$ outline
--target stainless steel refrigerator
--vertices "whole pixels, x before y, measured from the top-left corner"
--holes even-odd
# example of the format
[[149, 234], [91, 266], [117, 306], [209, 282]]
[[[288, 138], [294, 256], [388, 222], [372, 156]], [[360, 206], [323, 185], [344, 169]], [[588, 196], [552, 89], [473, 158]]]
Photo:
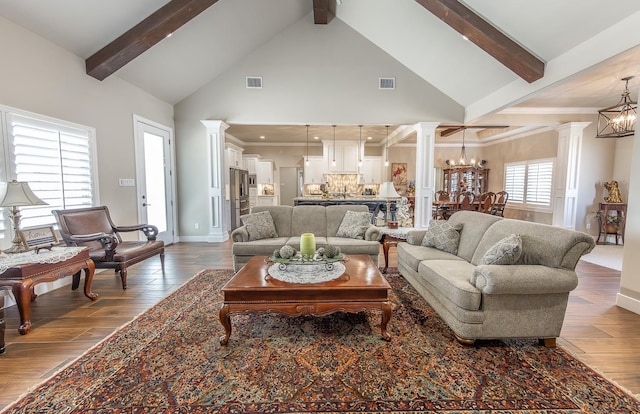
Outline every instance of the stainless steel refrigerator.
[[249, 176], [248, 171], [234, 168], [230, 168], [230, 173], [230, 217], [231, 215], [230, 225], [232, 230], [242, 225], [240, 218], [242, 215], [249, 214], [250, 203], [249, 202]]

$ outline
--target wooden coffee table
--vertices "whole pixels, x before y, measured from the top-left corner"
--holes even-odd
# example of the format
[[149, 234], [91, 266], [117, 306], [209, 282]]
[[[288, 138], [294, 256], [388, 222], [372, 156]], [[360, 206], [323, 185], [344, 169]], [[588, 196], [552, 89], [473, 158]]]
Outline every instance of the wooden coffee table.
[[219, 313], [219, 319], [225, 330], [225, 335], [219, 340], [222, 345], [227, 345], [232, 330], [230, 315], [236, 313], [261, 313], [274, 312], [293, 317], [303, 315], [323, 316], [336, 312], [346, 312], [355, 313], [367, 310], [382, 310], [381, 333], [384, 340], [391, 340], [390, 335], [387, 331], [387, 325], [391, 317], [391, 304], [388, 297], [388, 292], [391, 287], [368, 255], [351, 255], [345, 263], [346, 270], [344, 274], [332, 281], [311, 284], [283, 282], [273, 278], [268, 273], [269, 263], [265, 262], [266, 256], [255, 256], [243, 267], [234, 276], [222, 289], [224, 297], [224, 303]]

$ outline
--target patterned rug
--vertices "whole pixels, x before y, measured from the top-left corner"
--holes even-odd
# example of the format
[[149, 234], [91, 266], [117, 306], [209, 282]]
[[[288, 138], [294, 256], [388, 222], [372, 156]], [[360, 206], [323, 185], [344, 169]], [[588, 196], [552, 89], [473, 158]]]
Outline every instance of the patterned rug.
[[80, 357], [67, 367], [5, 410], [12, 413], [210, 413], [285, 412], [289, 413], [400, 412], [601, 413], [640, 412], [640, 402], [559, 348], [549, 349], [538, 345], [537, 341], [487, 341], [473, 347], [464, 347], [456, 342], [450, 330], [419, 295], [393, 268], [387, 278], [392, 286], [393, 315], [388, 328], [393, 338], [389, 343], [380, 339], [380, 313], [336, 314], [321, 318], [307, 317], [289, 318], [273, 314], [232, 316], [233, 332], [227, 348], [218, 344], [224, 330], [216, 317], [221, 304], [220, 288], [231, 276], [231, 270], [204, 270], [171, 295]]

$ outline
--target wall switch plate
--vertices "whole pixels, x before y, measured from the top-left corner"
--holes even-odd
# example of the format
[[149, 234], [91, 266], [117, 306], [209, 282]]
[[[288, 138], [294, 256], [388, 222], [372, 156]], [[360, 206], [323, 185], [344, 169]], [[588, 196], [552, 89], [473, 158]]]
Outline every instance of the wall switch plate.
[[120, 178], [119, 181], [119, 185], [122, 186], [135, 186], [135, 181], [134, 179], [130, 179]]

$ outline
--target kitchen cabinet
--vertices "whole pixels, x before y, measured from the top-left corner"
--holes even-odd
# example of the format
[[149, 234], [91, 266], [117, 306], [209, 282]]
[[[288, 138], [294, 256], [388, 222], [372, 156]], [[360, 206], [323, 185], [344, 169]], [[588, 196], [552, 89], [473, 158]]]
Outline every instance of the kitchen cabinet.
[[227, 168], [243, 168], [242, 151], [244, 151], [240, 148], [230, 144], [227, 144], [225, 148], [225, 153]]
[[255, 166], [256, 164], [256, 174], [257, 184], [273, 184], [273, 161], [256, 161]]
[[257, 205], [260, 206], [267, 206], [278, 205], [277, 196], [273, 195], [258, 195], [257, 198]]
[[382, 157], [378, 156], [366, 156], [363, 161], [363, 166], [361, 172], [362, 176], [362, 180], [361, 184], [379, 184], [383, 182], [382, 176], [383, 172], [382, 163]]
[[488, 191], [489, 169], [484, 169], [473, 167], [462, 167], [456, 168], [443, 169], [443, 190], [450, 194], [459, 192], [470, 191], [477, 195]]
[[250, 154], [252, 155], [243, 155], [243, 168], [249, 172], [249, 174], [255, 174], [257, 173], [256, 168], [256, 164], [259, 160], [260, 158], [259, 156], [255, 154]]
[[334, 145], [332, 141], [326, 141], [324, 147], [324, 154], [328, 171], [332, 173], [358, 173], [359, 151], [359, 147], [357, 142], [347, 141], [336, 141], [335, 146], [335, 157], [336, 165], [333, 167], [334, 149]]
[[326, 172], [325, 159], [321, 156], [309, 156], [307, 160], [309, 161], [308, 166], [305, 160], [303, 160], [304, 170], [304, 184], [319, 184], [324, 182], [323, 176]]

